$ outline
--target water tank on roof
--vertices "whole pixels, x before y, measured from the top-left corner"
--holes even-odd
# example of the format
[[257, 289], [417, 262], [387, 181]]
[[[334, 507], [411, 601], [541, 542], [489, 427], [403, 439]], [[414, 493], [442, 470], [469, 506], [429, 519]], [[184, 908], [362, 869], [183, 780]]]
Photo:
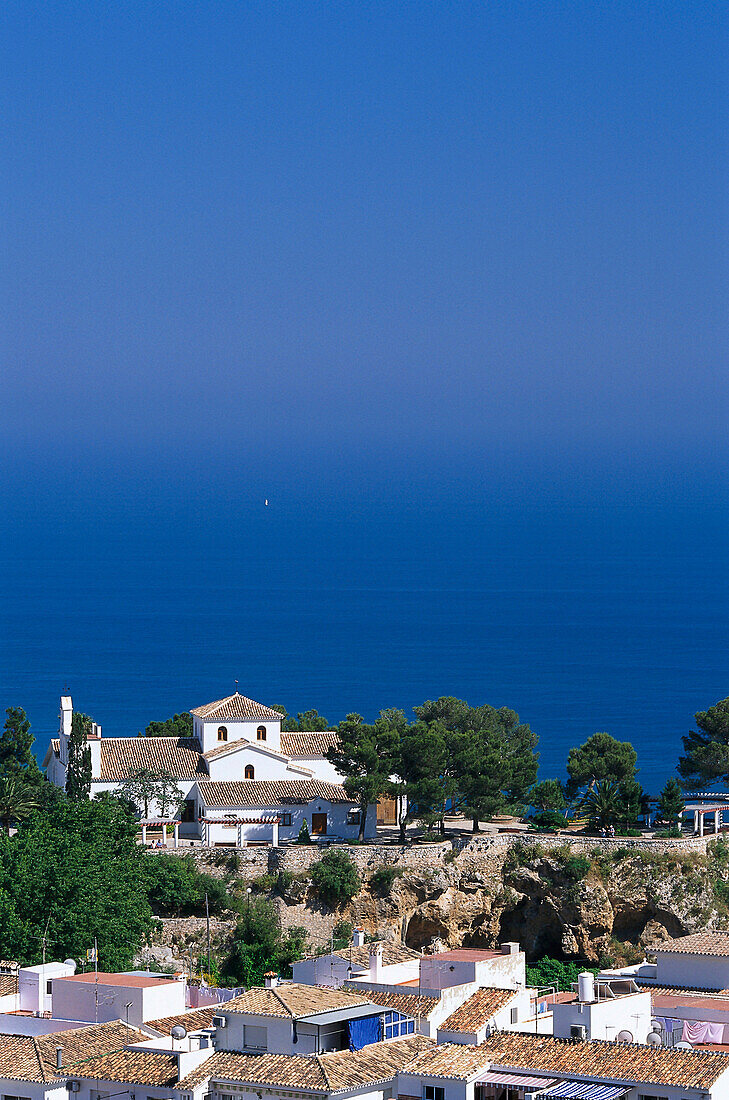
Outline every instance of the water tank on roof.
[[583, 972], [578, 975], [578, 1000], [582, 1003], [593, 1003], [595, 999], [595, 989], [594, 974], [587, 972]]

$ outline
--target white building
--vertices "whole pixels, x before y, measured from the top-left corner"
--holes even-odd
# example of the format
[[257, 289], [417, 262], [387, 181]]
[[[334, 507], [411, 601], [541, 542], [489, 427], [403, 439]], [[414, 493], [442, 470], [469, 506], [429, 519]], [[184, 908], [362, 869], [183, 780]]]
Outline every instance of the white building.
[[530, 1015], [530, 994], [526, 988], [506, 989], [483, 987], [478, 989], [439, 1025], [437, 1032], [437, 1043], [480, 1044], [495, 1030], [504, 1030], [524, 1022]]
[[65, 1019], [104, 1022], [121, 1019], [135, 1026], [139, 1026], [151, 1020], [185, 1012], [185, 982], [144, 972], [120, 973], [88, 973], [55, 977], [52, 981], [52, 1015]]
[[[212, 846], [238, 846], [250, 843], [275, 844], [284, 839], [295, 839], [304, 820], [313, 839], [357, 839], [361, 814], [357, 804], [345, 793], [342, 777], [324, 754], [336, 741], [336, 731], [281, 733], [282, 714], [237, 693], [192, 710], [193, 736], [189, 738], [161, 737], [103, 738], [101, 726], [94, 724], [86, 740], [91, 755], [92, 795], [116, 790], [130, 772], [142, 768], [167, 771], [175, 777], [183, 804], [173, 835], [195, 839]], [[48, 779], [59, 786], [65, 786], [73, 712], [71, 696], [61, 697], [59, 737], [51, 741], [44, 763]], [[150, 808], [150, 827], [159, 827], [172, 816], [158, 805]], [[376, 806], [370, 806], [366, 814], [365, 837], [376, 834]]]
[[364, 932], [360, 929], [354, 929], [352, 941], [347, 947], [321, 955], [307, 957], [293, 963], [293, 980], [304, 984], [337, 987], [348, 981], [360, 981], [373, 985], [394, 985], [418, 979], [421, 954], [401, 943], [386, 941], [365, 942]]

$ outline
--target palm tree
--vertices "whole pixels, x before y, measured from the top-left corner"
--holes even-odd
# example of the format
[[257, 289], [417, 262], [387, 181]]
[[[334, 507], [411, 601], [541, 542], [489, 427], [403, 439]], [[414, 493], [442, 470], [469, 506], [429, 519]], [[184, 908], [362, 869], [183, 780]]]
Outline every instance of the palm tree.
[[593, 787], [586, 792], [580, 803], [580, 808], [586, 812], [594, 826], [601, 827], [615, 824], [621, 812], [622, 807], [617, 784], [610, 780], [597, 780]]
[[0, 822], [9, 836], [11, 824], [17, 823], [30, 817], [39, 807], [39, 802], [37, 797], [30, 786], [12, 777], [7, 777], [0, 780]]

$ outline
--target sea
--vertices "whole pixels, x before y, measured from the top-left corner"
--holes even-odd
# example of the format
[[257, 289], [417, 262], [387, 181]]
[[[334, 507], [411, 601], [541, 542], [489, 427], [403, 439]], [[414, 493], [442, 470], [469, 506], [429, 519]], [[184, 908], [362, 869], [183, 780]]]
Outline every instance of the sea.
[[664, 487], [627, 494], [511, 491], [460, 486], [388, 492], [385, 482], [374, 492], [279, 494], [194, 492], [188, 500], [118, 493], [113, 505], [86, 498], [83, 508], [50, 500], [15, 515], [0, 565], [0, 698], [3, 706], [23, 706], [31, 720], [40, 759], [57, 728], [59, 695], [70, 691], [75, 705], [102, 725], [104, 736], [134, 736], [150, 722], [208, 702], [236, 690], [266, 704], [283, 704], [292, 713], [314, 707], [333, 724], [355, 711], [371, 721], [383, 707], [411, 708], [441, 695], [512, 708], [539, 736], [540, 778], [564, 777], [567, 752], [598, 730], [633, 743], [638, 753], [639, 780], [654, 795], [673, 772], [694, 713], [729, 695], [729, 655], [726, 514], [713, 495]]

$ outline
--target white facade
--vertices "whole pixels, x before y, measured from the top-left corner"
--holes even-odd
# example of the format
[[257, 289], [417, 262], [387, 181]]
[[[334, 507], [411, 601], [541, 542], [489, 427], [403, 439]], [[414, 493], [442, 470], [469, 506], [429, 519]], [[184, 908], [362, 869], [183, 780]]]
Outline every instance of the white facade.
[[53, 979], [53, 1014], [62, 1018], [101, 1023], [121, 1019], [133, 1026], [139, 1026], [150, 1020], [159, 1019], [185, 1012], [185, 982], [142, 975], [100, 974], [97, 985], [92, 974]]
[[420, 962], [420, 985], [423, 990], [440, 990], [450, 986], [474, 983], [478, 986], [508, 989], [526, 986], [526, 957], [517, 944], [510, 943], [501, 945], [501, 951], [480, 951], [476, 949], [457, 949], [423, 957]]
[[704, 954], [691, 954], [656, 950], [656, 982], [660, 985], [710, 990], [717, 990], [729, 988], [729, 956], [720, 957]]
[[[39, 1015], [43, 1013], [52, 1011], [52, 983], [54, 979], [74, 975], [76, 968], [75, 963], [65, 963], [49, 962], [45, 964], [20, 968], [18, 978], [18, 998], [20, 1010]], [[85, 1020], [85, 1016], [67, 1016], [66, 1019]]]
[[552, 1006], [553, 1024], [553, 1033], [556, 1038], [576, 1038], [574, 1028], [584, 1029], [583, 1037], [587, 1039], [599, 1039], [613, 1041], [623, 1032], [631, 1036], [627, 1041], [644, 1044], [651, 1029], [651, 993], [643, 992], [607, 997], [589, 1002], [556, 1003]]

